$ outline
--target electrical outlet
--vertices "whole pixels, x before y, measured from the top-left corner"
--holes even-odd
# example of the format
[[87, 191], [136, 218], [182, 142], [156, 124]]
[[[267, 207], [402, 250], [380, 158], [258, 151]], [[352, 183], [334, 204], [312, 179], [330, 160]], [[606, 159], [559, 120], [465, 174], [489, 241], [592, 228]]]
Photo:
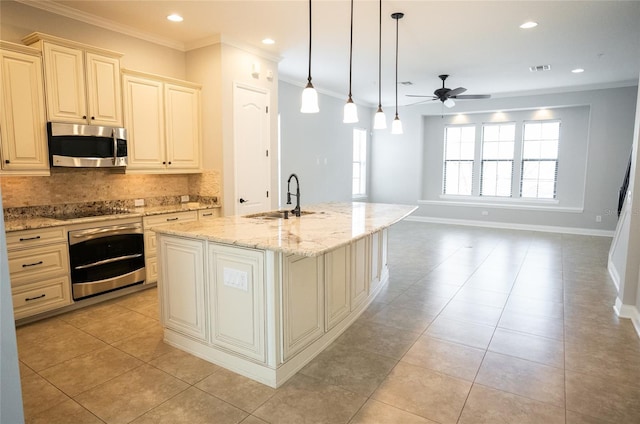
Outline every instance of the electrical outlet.
[[187, 195], [182, 195], [181, 197], [181, 201], [182, 203], [186, 203], [189, 202], [189, 196]]
[[600, 223], [601, 221], [602, 223], [602, 217], [601, 215], [597, 215], [596, 218], [596, 222]]
[[134, 202], [134, 206], [136, 207], [140, 207], [144, 206], [144, 199], [135, 199]]

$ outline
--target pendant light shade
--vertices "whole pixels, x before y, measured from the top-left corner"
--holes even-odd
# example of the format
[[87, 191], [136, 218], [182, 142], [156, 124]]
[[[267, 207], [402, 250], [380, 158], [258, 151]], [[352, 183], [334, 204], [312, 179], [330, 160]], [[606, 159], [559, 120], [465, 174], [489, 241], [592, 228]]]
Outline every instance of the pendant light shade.
[[312, 36], [312, 19], [311, 0], [309, 0], [309, 58], [308, 77], [308, 81], [306, 86], [302, 93], [301, 113], [319, 113], [318, 100], [318, 96], [316, 91], [311, 81], [311, 58]]
[[374, 117], [374, 129], [387, 129], [386, 118], [382, 109], [381, 102], [381, 33], [382, 11], [382, 0], [379, 0], [379, 77], [378, 81], [379, 87], [379, 99], [378, 108], [376, 113]]
[[343, 123], [358, 123], [357, 107], [352, 99], [352, 94], [351, 90], [352, 84], [352, 64], [353, 42], [353, 6], [354, 2], [351, 0], [350, 9], [351, 9], [350, 30], [350, 42], [349, 65], [349, 89], [348, 98], [344, 108]]
[[357, 108], [356, 104], [352, 100], [350, 96], [345, 105], [344, 110], [343, 123], [356, 123], [359, 121], [358, 117]]
[[392, 123], [391, 133], [396, 135], [403, 134], [402, 124], [399, 118], [398, 111], [398, 28], [399, 20], [403, 18], [404, 14], [399, 12], [391, 14], [391, 17], [396, 20], [396, 41], [395, 72], [395, 117]]

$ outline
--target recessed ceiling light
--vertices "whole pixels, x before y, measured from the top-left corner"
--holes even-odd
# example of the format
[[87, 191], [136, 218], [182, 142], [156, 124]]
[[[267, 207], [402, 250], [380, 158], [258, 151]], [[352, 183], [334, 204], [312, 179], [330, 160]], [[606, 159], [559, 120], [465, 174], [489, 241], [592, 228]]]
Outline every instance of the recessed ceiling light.
[[272, 39], [270, 38], [266, 38], [262, 40], [262, 43], [267, 45], [271, 45], [275, 43], [276, 42]]
[[173, 22], [181, 22], [183, 21], [183, 17], [177, 14], [172, 14], [168, 16], [167, 15], [167, 19]]
[[580, 73], [584, 72], [584, 69], [582, 68], [578, 68], [574, 69], [570, 72], [575, 73]]
[[530, 29], [535, 27], [539, 24], [538, 23], [533, 21], [529, 21], [520, 25], [520, 28], [523, 29]]

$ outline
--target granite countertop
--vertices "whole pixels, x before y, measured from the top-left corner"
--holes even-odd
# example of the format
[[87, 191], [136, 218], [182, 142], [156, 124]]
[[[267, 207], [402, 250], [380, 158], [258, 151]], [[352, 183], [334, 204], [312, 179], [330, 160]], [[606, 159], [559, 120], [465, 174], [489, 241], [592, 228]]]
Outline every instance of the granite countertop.
[[203, 204], [196, 202], [147, 207], [132, 208], [125, 212], [121, 212], [114, 214], [79, 218], [65, 219], [58, 219], [51, 217], [44, 217], [36, 216], [5, 220], [5, 229], [7, 232], [24, 230], [45, 228], [85, 223], [108, 221], [119, 219], [131, 218], [187, 211], [195, 211], [199, 210], [220, 208], [220, 205]]
[[315, 213], [304, 214], [300, 217], [291, 216], [287, 219], [271, 219], [237, 216], [219, 218], [210, 221], [165, 225], [150, 229], [158, 233], [198, 239], [245, 247], [269, 250], [305, 256], [318, 256], [385, 228], [403, 219], [416, 210], [418, 206], [387, 204], [365, 203], [328, 203], [305, 206], [301, 210]]

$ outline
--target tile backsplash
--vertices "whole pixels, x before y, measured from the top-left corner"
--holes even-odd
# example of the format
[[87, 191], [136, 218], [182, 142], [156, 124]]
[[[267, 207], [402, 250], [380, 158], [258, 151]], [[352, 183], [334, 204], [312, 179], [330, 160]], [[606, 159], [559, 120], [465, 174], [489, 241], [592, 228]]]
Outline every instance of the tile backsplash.
[[188, 195], [193, 199], [208, 199], [214, 197], [220, 200], [220, 172], [208, 170], [198, 174], [135, 175], [116, 173], [107, 169], [75, 169], [53, 168], [49, 177], [35, 177], [1, 176], [0, 181], [4, 209], [32, 206], [57, 205], [71, 203], [78, 203], [140, 199], [149, 199]]

